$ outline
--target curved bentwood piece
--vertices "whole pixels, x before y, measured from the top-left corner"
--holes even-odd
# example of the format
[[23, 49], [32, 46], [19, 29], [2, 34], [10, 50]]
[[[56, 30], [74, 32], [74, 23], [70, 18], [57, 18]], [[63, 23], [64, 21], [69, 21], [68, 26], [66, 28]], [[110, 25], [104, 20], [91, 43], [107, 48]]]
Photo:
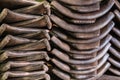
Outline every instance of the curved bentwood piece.
[[67, 52], [64, 52], [68, 55], [69, 55], [70, 58], [77, 60], [84, 60], [88, 59], [86, 60], [91, 59], [96, 57], [96, 54], [97, 52], [90, 54], [75, 54]]
[[[83, 0], [77, 0], [73, 1], [69, 0], [61, 0], [59, 1], [69, 5], [78, 5], [76, 6], [89, 5], [94, 4], [98, 2], [101, 2], [103, 0], [91, 0], [87, 1]], [[58, 1], [60, 0], [56, 0]]]
[[9, 59], [19, 61], [32, 61], [37, 60], [46, 59], [48, 62], [50, 60], [49, 55], [48, 57], [47, 52], [43, 51], [1, 51], [0, 54], [1, 59], [0, 57], [0, 63], [1, 63], [7, 59]]
[[107, 63], [104, 65], [99, 69], [98, 68], [98, 72], [96, 71], [97, 72], [96, 75], [85, 77], [84, 77], [81, 75], [75, 75], [73, 76], [77, 79], [82, 79], [80, 78], [84, 79], [83, 78], [86, 80], [94, 80], [99, 78], [107, 71], [110, 66], [110, 63]]
[[114, 0], [114, 2], [118, 9], [120, 10], [120, 2], [118, 0]]
[[117, 58], [120, 59], [120, 55], [118, 50], [117, 52], [116, 48], [115, 50], [114, 47], [111, 46], [109, 49], [109, 52]]
[[18, 37], [21, 37], [31, 39], [39, 40], [45, 38], [49, 40], [50, 40], [50, 38], [49, 31], [47, 30], [42, 30], [40, 31], [26, 34], [18, 35]]
[[106, 62], [109, 56], [109, 54], [106, 54], [100, 61], [98, 65], [94, 68], [86, 70], [85, 69], [83, 70], [75, 70], [71, 69], [69, 65], [64, 63], [57, 59], [53, 58], [52, 61], [54, 64], [62, 70], [69, 73], [74, 75], [75, 74], [81, 75], [90, 74], [103, 66]]
[[35, 61], [31, 62], [26, 62], [22, 61], [24, 62], [20, 61], [10, 61], [6, 63], [2, 63], [0, 67], [0, 71], [3, 72], [4, 72], [11, 69], [15, 71], [30, 71], [39, 70], [44, 71], [48, 71], [48, 67], [43, 63], [46, 63], [42, 61], [38, 61], [34, 62]]
[[[6, 33], [12, 35], [16, 35], [20, 37], [28, 38], [32, 38], [37, 36], [38, 38], [39, 39], [43, 38], [47, 38], [49, 41], [50, 39], [49, 31], [48, 30], [40, 29], [27, 28], [17, 27], [11, 26], [7, 24], [2, 24], [0, 28], [0, 36], [3, 36], [1, 35]], [[39, 36], [40, 37], [38, 37], [38, 36]], [[35, 39], [36, 39], [36, 38], [35, 37]]]
[[116, 69], [116, 68], [111, 67], [110, 66], [109, 71], [118, 76], [120, 76], [120, 69]]
[[83, 43], [71, 43], [70, 46], [73, 47], [78, 50], [88, 50], [92, 49], [99, 48], [100, 40], [98, 40], [98, 41], [90, 43], [85, 43], [87, 44]]
[[76, 19], [71, 19], [67, 20], [66, 18], [66, 21], [74, 24], [79, 24], [77, 25], [82, 24], [91, 24], [96, 22], [96, 19], [78, 19], [80, 20]]
[[[102, 6], [101, 10], [89, 13], [79, 14], [81, 13], [75, 13], [70, 10], [69, 9], [65, 7], [57, 1], [53, 0], [51, 4], [53, 5], [55, 9], [56, 9], [61, 13], [66, 16], [74, 19], [95, 19], [100, 17], [107, 13], [112, 7], [114, 5], [114, 1], [112, 0], [108, 0], [108, 2]], [[75, 2], [74, 0], [73, 2]], [[79, 1], [80, 1], [81, 0], [79, 0]], [[71, 1], [70, 0], [70, 2], [71, 2]], [[87, 2], [88, 2], [88, 1], [87, 0]]]
[[35, 76], [23, 77], [11, 78], [8, 79], [10, 80], [50, 80], [50, 76], [47, 74], [40, 74], [42, 75]]
[[18, 34], [23, 34], [37, 32], [42, 31], [39, 29], [35, 29], [29, 28], [25, 28], [13, 26], [6, 24], [2, 24], [0, 27], [0, 34], [1, 36], [4, 32], [14, 35], [15, 34], [20, 35]]
[[91, 64], [83, 65], [71, 65], [72, 68], [79, 71], [80, 69], [80, 71], [83, 70], [95, 70], [93, 69], [97, 68], [98, 63], [100, 65], [102, 65], [104, 63], [105, 64], [109, 57], [109, 54], [107, 52], [104, 57], [103, 57], [99, 60]]
[[[99, 63], [100, 65], [101, 59], [103, 61], [104, 59], [105, 63], [108, 59], [107, 57], [109, 57], [108, 53], [106, 53], [106, 55], [99, 60], [98, 59], [97, 63], [95, 62], [91, 64], [83, 65], [72, 65], [70, 66], [76, 70], [88, 70], [95, 69], [98, 65]], [[105, 58], [106, 58], [106, 59], [105, 60]]]
[[74, 39], [74, 38], [70, 36], [65, 34], [57, 29], [51, 31], [54, 32], [55, 36], [56, 36], [65, 41], [72, 43], [90, 43], [95, 42], [102, 39], [111, 31], [115, 24], [112, 22], [110, 23], [105, 27], [102, 29], [100, 30], [102, 30], [99, 36], [98, 36], [94, 38], [86, 39], [88, 40]]
[[114, 10], [114, 13], [116, 17], [118, 20], [119, 22], [120, 20], [120, 10], [119, 12], [116, 8], [116, 10]]
[[119, 49], [120, 49], [120, 41], [114, 37], [112, 37], [111, 42], [113, 44]]
[[106, 63], [106, 65], [99, 70], [98, 71], [96, 76], [88, 79], [86, 80], [93, 80], [98, 79], [110, 68], [111, 64], [110, 63]]
[[[97, 23], [91, 24], [87, 25], [89, 24], [83, 25], [76, 25], [68, 23], [58, 17], [54, 15], [51, 15], [50, 17], [53, 22], [61, 28], [67, 30], [67, 31], [76, 32], [85, 32], [83, 33], [93, 32], [97, 30], [101, 29], [106, 26], [107, 26], [109, 22], [109, 25], [114, 23], [110, 21], [114, 18], [114, 14], [111, 12], [107, 14], [102, 17], [95, 22]], [[102, 21], [102, 25], [101, 23]]]
[[112, 22], [110, 23], [105, 27], [102, 29], [100, 35], [98, 37], [87, 39], [76, 39], [70, 36], [65, 34], [65, 33], [62, 32], [57, 29], [56, 30], [52, 30], [52, 31], [55, 35], [56, 36], [65, 41], [72, 43], [92, 43], [98, 41], [102, 39], [111, 31], [115, 24]]
[[30, 14], [37, 15], [42, 15], [46, 14], [50, 15], [51, 14], [50, 11], [51, 13], [50, 8], [50, 4], [46, 1], [41, 1], [43, 2], [39, 2], [39, 4], [34, 5], [22, 8], [14, 10], [12, 10], [18, 13]]
[[[55, 30], [55, 31], [50, 31], [53, 32], [54, 35], [56, 33], [56, 35], [61, 35], [59, 37], [61, 37], [61, 39], [64, 38], [63, 40], [65, 40], [65, 41], [70, 42], [71, 44], [69, 44], [71, 47], [74, 47], [75, 49], [77, 49], [77, 50], [90, 50], [90, 49], [94, 49], [99, 47], [100, 40], [95, 40], [95, 41], [89, 43], [87, 43], [88, 40], [86, 40], [86, 43], [82, 43], [84, 41], [85, 42], [85, 40], [81, 40], [81, 39], [79, 39], [77, 40], [71, 37], [71, 36], [69, 37], [70, 36], [65, 34], [65, 35], [61, 33], [59, 33], [59, 30]], [[81, 41], [81, 43], [77, 43], [77, 42], [79, 42], [79, 40]], [[76, 41], [76, 43], [71, 43]], [[71, 42], [67, 40], [71, 40]], [[93, 39], [91, 40], [92, 41]], [[51, 33], [52, 34], [52, 33]], [[61, 36], [62, 36], [62, 37]], [[69, 39], [68, 39], [69, 38]], [[96, 38], [95, 38], [96, 39]], [[90, 40], [90, 39], [89, 39]]]
[[88, 39], [98, 37], [100, 34], [100, 30], [96, 30], [96, 31], [86, 33], [82, 32], [76, 33], [78, 32], [67, 32], [71, 37], [79, 39], [79, 38], [84, 39]]
[[52, 24], [48, 15], [43, 15], [45, 16], [39, 16], [35, 19], [24, 21], [16, 23], [10, 24], [13, 26], [21, 27], [25, 27], [30, 28], [30, 27], [35, 28], [44, 28], [48, 27], [50, 30], [52, 26]]
[[2, 73], [0, 78], [1, 80], [5, 80], [9, 78], [16, 78], [27, 77], [38, 76], [42, 76], [46, 74], [46, 71], [39, 71], [31, 72], [17, 71], [8, 71], [4, 73]]
[[[23, 7], [35, 5], [40, 3], [39, 2], [32, 0], [11, 0], [13, 1], [9, 0], [0, 0], [1, 9], [2, 8], [4, 8], [13, 9], [21, 7], [19, 6]], [[9, 4], [9, 5], [8, 6], [8, 4]]]
[[20, 45], [30, 43], [36, 42], [38, 40], [33, 40], [31, 39], [30, 41], [30, 39], [18, 37], [10, 35], [5, 36], [3, 39], [0, 40], [0, 49], [3, 49], [4, 47], [8, 47]]
[[30, 15], [26, 14], [18, 13], [15, 12], [5, 8], [5, 10], [4, 8], [0, 14], [0, 22], [11, 23], [13, 23], [23, 21], [35, 19], [39, 17], [40, 16]]
[[101, 40], [100, 46], [97, 48], [89, 50], [77, 50], [73, 48], [68, 44], [62, 41], [56, 37], [54, 35], [51, 39], [51, 41], [60, 48], [65, 51], [73, 54], [92, 54], [102, 49], [108, 44], [109, 44], [109, 40], [110, 41], [112, 37], [113, 36], [109, 35], [104, 38], [102, 39], [104, 40]]
[[19, 50], [25, 51], [32, 50], [30, 51], [36, 50], [40, 50], [47, 49], [49, 52], [51, 49], [51, 48], [48, 40], [46, 39], [41, 39], [41, 40], [34, 42], [21, 45], [8, 48], [4, 49], [5, 50], [16, 50], [20, 51]]
[[120, 37], [120, 30], [118, 28], [114, 27], [112, 30], [114, 33]]
[[98, 60], [102, 58], [107, 52], [109, 48], [111, 45], [109, 44], [107, 45], [103, 48], [103, 49], [99, 51], [97, 56], [94, 58], [86, 60], [76, 60], [71, 58], [66, 54], [56, 49], [53, 49], [51, 53], [55, 55], [56, 57], [65, 62], [71, 64], [76, 64], [74, 65], [83, 64], [89, 64], [93, 63]]
[[109, 60], [110, 63], [116, 67], [120, 69], [120, 62], [110, 57]]
[[[53, 69], [52, 71], [55, 75], [64, 80], [70, 80], [74, 79], [72, 80], [77, 79], [81, 79], [82, 78], [83, 80], [84, 74], [83, 76], [79, 75], [73, 76], [76, 78], [74, 78], [70, 75], [67, 73], [62, 72], [62, 71], [57, 69]], [[92, 80], [97, 79], [103, 75], [108, 69], [110, 67], [110, 63], [108, 63], [100, 69], [97, 75], [91, 78], [89, 77], [86, 79], [84, 80]]]
[[[96, 51], [95, 53], [89, 54], [76, 54], [68, 53], [69, 56], [74, 59], [79, 60], [84, 59], [82, 60], [94, 58], [96, 55]], [[67, 52], [66, 51], [66, 53], [67, 53]]]
[[77, 6], [71, 5], [65, 5], [65, 6], [74, 11], [79, 12], [84, 12], [84, 13], [96, 11], [100, 10], [100, 2], [97, 2], [97, 3], [90, 5]]

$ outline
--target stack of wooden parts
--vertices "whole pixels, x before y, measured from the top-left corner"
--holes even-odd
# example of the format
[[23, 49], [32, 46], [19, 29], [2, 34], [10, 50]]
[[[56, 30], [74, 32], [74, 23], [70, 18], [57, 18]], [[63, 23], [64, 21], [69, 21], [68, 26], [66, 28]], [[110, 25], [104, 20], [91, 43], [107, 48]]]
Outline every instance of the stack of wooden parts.
[[114, 12], [115, 16], [115, 20], [114, 18], [115, 21], [114, 21], [116, 25], [115, 26], [112, 30], [111, 33], [112, 37], [111, 42], [112, 45], [109, 49], [109, 55], [110, 53], [109, 61], [111, 64], [111, 68], [110, 66], [109, 71], [116, 75], [116, 76], [120, 76], [120, 26], [119, 28], [120, 24], [120, 2], [118, 0], [114, 0], [115, 4], [115, 8]]
[[1, 23], [0, 30], [0, 80], [41, 80], [45, 79], [46, 80], [50, 80], [50, 76], [47, 74], [48, 68], [46, 62], [47, 61], [50, 59], [48, 55], [47, 56], [47, 51], [50, 51], [51, 48], [49, 42], [50, 38], [48, 28], [51, 28], [51, 24], [48, 15], [50, 11], [50, 7], [48, 2], [45, 1], [41, 2], [40, 3], [32, 0], [0, 0], [0, 11], [1, 9], [0, 18], [0, 25]]
[[102, 76], [108, 69], [109, 68], [111, 64], [107, 61], [109, 57], [109, 55], [107, 52], [111, 46], [110, 41], [112, 38], [112, 36], [108, 34], [112, 29], [114, 26], [114, 22], [111, 20], [114, 18], [114, 14], [111, 12], [110, 11], [113, 5], [114, 5], [114, 1], [112, 0], [52, 0], [51, 4], [52, 6], [52, 13], [50, 17], [53, 22], [53, 27], [51, 31], [50, 32], [52, 36], [51, 40], [54, 45], [53, 49], [51, 52], [55, 57], [52, 58], [52, 62], [57, 66], [55, 67], [54, 67], [52, 71], [55, 75], [64, 80], [95, 80]]

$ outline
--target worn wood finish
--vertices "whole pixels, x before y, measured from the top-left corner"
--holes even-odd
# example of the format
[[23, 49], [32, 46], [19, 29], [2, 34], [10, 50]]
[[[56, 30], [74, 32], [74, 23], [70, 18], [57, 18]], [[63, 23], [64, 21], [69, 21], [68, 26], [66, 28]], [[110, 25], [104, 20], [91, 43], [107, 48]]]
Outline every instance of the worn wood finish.
[[[111, 13], [109, 13], [97, 20], [95, 24], [83, 25], [76, 25], [69, 23], [69, 24], [65, 21], [54, 15], [52, 15], [50, 16], [53, 22], [61, 28], [62, 28], [67, 31], [74, 32], [83, 32], [87, 33], [88, 32], [92, 32], [100, 29], [104, 27], [114, 18], [114, 14], [110, 12]], [[102, 25], [101, 23], [102, 20]]]
[[58, 30], [53, 30], [54, 34], [59, 38], [70, 43], [90, 43], [98, 41], [102, 39], [111, 31], [114, 26], [114, 23], [112, 22], [110, 23], [105, 27], [102, 29], [101, 28], [101, 32], [99, 36], [94, 38], [86, 39], [77, 39], [67, 35], [64, 33]]
[[40, 2], [40, 3], [35, 5], [22, 8], [13, 10], [18, 13], [30, 14], [37, 15], [42, 15], [46, 14], [50, 15], [51, 14], [50, 7], [49, 3], [46, 1], [44, 1]]
[[120, 1], [118, 0], [114, 0], [116, 8], [114, 11], [116, 23], [116, 25], [112, 30], [111, 35], [113, 36], [111, 40], [111, 43], [112, 45], [109, 50], [110, 55], [109, 62], [112, 64], [110, 68], [109, 67], [109, 71], [116, 75], [116, 76], [120, 76], [120, 29], [118, 25], [119, 25], [120, 19]]
[[[104, 15], [111, 9], [114, 4], [113, 0], [109, 0], [107, 4], [103, 5], [102, 6], [101, 10], [90, 13], [83, 14], [77, 13], [73, 13], [75, 12], [71, 11], [67, 8], [63, 6], [63, 5], [56, 1], [52, 1], [52, 3], [51, 3], [58, 11], [66, 16], [67, 16], [74, 19], [95, 19], [100, 17]], [[77, 1], [72, 1], [75, 2]], [[70, 0], [70, 2], [71, 2], [71, 1]], [[87, 0], [87, 2], [88, 2], [88, 1]]]
[[[29, 61], [38, 60], [42, 59], [46, 59], [48, 62], [50, 59], [47, 54], [47, 52], [43, 51], [20, 51], [22, 52], [18, 51], [5, 51], [1, 52], [0, 58], [1, 56], [0, 63], [1, 63], [5, 61], [7, 59], [11, 59], [12, 60], [13, 59], [17, 61], [26, 61], [24, 60]], [[33, 57], [31, 57], [32, 55]], [[36, 57], [36, 56], [37, 56], [38, 57]], [[35, 57], [34, 57], [34, 56], [35, 56]]]
[[[112, 38], [111, 34], [110, 36], [109, 34], [115, 24], [112, 20], [115, 16], [114, 13], [110, 12], [109, 12], [112, 7], [114, 4], [113, 0], [98, 2], [96, 2], [98, 8], [98, 11], [97, 9], [89, 12], [88, 7], [88, 6], [91, 7], [96, 6], [94, 2], [95, 1], [90, 1], [94, 3], [93, 4], [83, 5], [81, 4], [89, 3], [89, 1], [84, 1], [81, 3], [77, 3], [83, 0], [75, 1], [64, 0], [58, 1], [59, 0], [54, 0], [50, 3], [52, 4], [53, 13], [50, 17], [53, 22], [54, 27], [56, 27], [57, 28], [53, 28], [50, 33], [52, 35], [51, 40], [52, 43], [54, 48], [53, 49], [51, 52], [55, 57], [54, 56], [51, 60], [55, 65], [56, 66], [52, 71], [55, 75], [64, 80], [64, 79], [67, 80], [95, 80], [99, 78], [108, 70], [111, 65], [109, 62], [107, 62], [109, 55], [107, 52], [111, 46], [110, 41]], [[82, 10], [82, 8], [86, 8], [86, 12]]]
[[[11, 69], [15, 71], [17, 70], [20, 71], [30, 71], [39, 70], [40, 69], [41, 70], [48, 71], [48, 67], [44, 64], [46, 62], [24, 62], [16, 61], [13, 61], [9, 62], [1, 64], [1, 65], [0, 69], [1, 67], [0, 71], [2, 71], [3, 72], [8, 70]], [[18, 63], [19, 63], [19, 64], [18, 65]]]
[[13, 71], [15, 72], [11, 71], [12, 72], [8, 71], [10, 72], [6, 72], [1, 75], [3, 77], [0, 78], [1, 80], [5, 80], [9, 77], [25, 77], [34, 76], [38, 76], [39, 75], [40, 76], [46, 73], [44, 72], [46, 71], [42, 71], [32, 72], [28, 72], [20, 71], [22, 72], [18, 71]]
[[[62, 70], [69, 73], [74, 74], [82, 75], [89, 74], [95, 71], [101, 67], [105, 64], [107, 59], [108, 59], [109, 55], [105, 55], [103, 58], [103, 60], [102, 58], [99, 64], [99, 65], [92, 69], [91, 69], [86, 70], [88, 69], [84, 70], [86, 69], [81, 70], [74, 70], [69, 67], [70, 66], [66, 64], [57, 59], [52, 59], [52, 62]], [[63, 68], [63, 66], [64, 66], [64, 67]]]
[[46, 52], [51, 50], [50, 42], [49, 44], [50, 37], [48, 28], [50, 29], [52, 26], [49, 16], [51, 13], [50, 8], [50, 4], [46, 1], [38, 2], [34, 0], [10, 0], [1, 0], [0, 3], [0, 12], [1, 10], [0, 17], [0, 80], [50, 80], [50, 76], [47, 74], [49, 67], [48, 69], [47, 61], [51, 60], [49, 59], [51, 58], [47, 55], [49, 54]]
[[[81, 77], [78, 75], [77, 74], [75, 79], [84, 79], [88, 80], [91, 79], [92, 80], [100, 78], [110, 66], [109, 62], [108, 64], [107, 62], [106, 66], [105, 66], [100, 70], [99, 71], [97, 75], [93, 77], [90, 77], [84, 78], [84, 76], [81, 76]], [[52, 70], [54, 74], [56, 74], [59, 78], [67, 80], [69, 80], [73, 79], [69, 74], [65, 73], [60, 70], [56, 69], [54, 69]]]
[[24, 27], [31, 28], [29, 27], [36, 28], [40, 28], [49, 27], [47, 28], [51, 29], [52, 25], [50, 20], [48, 16], [46, 15], [44, 16], [40, 16], [35, 19], [25, 21], [11, 24], [13, 26]]
[[[63, 42], [57, 38], [55, 37], [53, 37], [51, 38], [54, 44], [58, 46], [60, 48], [67, 52], [75, 54], [91, 54], [100, 50], [106, 46], [108, 44], [109, 44], [110, 39], [111, 41], [111, 36], [107, 36], [104, 40], [103, 38], [103, 42], [102, 40], [101, 43], [99, 47], [99, 48], [94, 49], [90, 50], [75, 50], [75, 49], [70, 47], [69, 45], [64, 42]], [[59, 44], [58, 45], [58, 43], [59, 43]]]
[[70, 6], [72, 5], [65, 6], [69, 8], [70, 8], [70, 9], [75, 11], [78, 12], [86, 12], [84, 13], [96, 11], [100, 10], [100, 3], [99, 2], [91, 5], [76, 6]]
[[50, 80], [50, 76], [47, 74], [42, 74], [40, 75], [27, 77], [23, 77], [13, 78], [9, 78], [9, 80], [33, 80], [37, 79], [40, 80], [45, 79], [46, 80]]
[[38, 16], [33, 15], [29, 15], [18, 13], [15, 12], [5, 8], [6, 9], [3, 9], [0, 15], [0, 22], [3, 21], [1, 22], [8, 23], [13, 23], [23, 21], [34, 19], [38, 18]]
[[[119, 61], [120, 57], [119, 51], [120, 45], [120, 29], [118, 26], [118, 22], [120, 22], [120, 1], [116, 0], [58, 0], [52, 0], [50, 4], [47, 0], [39, 2], [32, 0], [26, 1], [28, 0], [1, 0], [0, 3], [0, 61], [0, 80], [50, 80], [50, 76], [47, 74], [51, 72], [59, 78], [57, 80], [61, 79], [66, 80], [97, 80], [108, 70], [114, 74], [120, 77], [120, 65]], [[48, 64], [49, 60], [52, 65]]]
[[[61, 0], [60, 1], [70, 5], [80, 5], [78, 6], [83, 5], [90, 5], [101, 1], [103, 0], [94, 0], [96, 1], [92, 0], [87, 1], [81, 0], [72, 1], [68, 0]], [[60, 0], [58, 0], [56, 0], [58, 1]]]
[[87, 60], [80, 60], [82, 61], [78, 60], [70, 59], [69, 56], [65, 55], [65, 53], [59, 52], [61, 51], [53, 50], [52, 52], [53, 54], [63, 61], [64, 61], [71, 64], [88, 64], [93, 63], [103, 57], [106, 53], [110, 46], [111, 45], [107, 45], [103, 50], [99, 51], [97, 56], [94, 58]]

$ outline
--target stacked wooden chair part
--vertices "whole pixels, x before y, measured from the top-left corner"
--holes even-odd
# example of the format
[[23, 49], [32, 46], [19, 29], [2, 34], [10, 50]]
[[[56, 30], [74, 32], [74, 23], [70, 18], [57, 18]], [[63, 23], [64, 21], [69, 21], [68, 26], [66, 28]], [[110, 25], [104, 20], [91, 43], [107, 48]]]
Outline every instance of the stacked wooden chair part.
[[0, 80], [44, 80], [50, 80], [50, 76], [47, 73], [48, 69], [46, 60], [47, 61], [51, 60], [47, 54], [47, 51], [50, 51], [51, 48], [49, 43], [50, 37], [48, 33], [49, 33], [49, 29], [51, 28], [51, 24], [50, 20], [48, 16], [50, 13], [50, 8], [49, 3], [45, 1], [41, 2], [37, 2], [33, 0], [0, 0], [0, 11], [1, 9], [0, 18], [0, 61]]
[[108, 34], [111, 31], [115, 24], [114, 23], [112, 20], [114, 17], [115, 16], [113, 12], [110, 12], [111, 9], [114, 4], [114, 1], [112, 0], [52, 0], [51, 4], [52, 10], [51, 16], [50, 17], [53, 23], [53, 26], [51, 31], [50, 32], [52, 36], [51, 39], [52, 44], [54, 44], [53, 48], [51, 52], [55, 57], [54, 56], [51, 60], [54, 64], [56, 67], [53, 68], [52, 72], [57, 76], [63, 80], [95, 80], [102, 76], [109, 68], [111, 64], [107, 61], [109, 57], [109, 54], [107, 53], [111, 45], [110, 41], [112, 38], [112, 36]]
[[[39, 2], [35, 0], [0, 0], [0, 80], [62, 80], [96, 80], [99, 78], [108, 70], [118, 76], [120, 76], [120, 30], [119, 26], [120, 22], [120, 2], [117, 0], [43, 0]], [[51, 72], [53, 77], [57, 77], [59, 79], [51, 79], [49, 74], [51, 74]]]
[[110, 68], [109, 67], [109, 71], [118, 76], [120, 76], [120, 26], [119, 28], [120, 22], [120, 2], [118, 0], [114, 0], [115, 2], [115, 7], [116, 7], [114, 11], [115, 16], [115, 20], [116, 24], [114, 28], [113, 28], [111, 33], [112, 37], [111, 42], [112, 45], [109, 50], [110, 55], [109, 62], [112, 64]]

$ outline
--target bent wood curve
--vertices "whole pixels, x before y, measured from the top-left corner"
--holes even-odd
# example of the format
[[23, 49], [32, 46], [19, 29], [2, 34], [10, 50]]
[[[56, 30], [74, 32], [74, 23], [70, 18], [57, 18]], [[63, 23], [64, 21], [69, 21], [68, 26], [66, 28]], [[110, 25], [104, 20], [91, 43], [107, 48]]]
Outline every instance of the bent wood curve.
[[102, 58], [106, 53], [111, 45], [109, 44], [107, 45], [106, 45], [104, 49], [98, 52], [98, 55], [94, 58], [86, 60], [78, 60], [70, 59], [70, 57], [69, 56], [65, 54], [60, 51], [54, 49], [54, 51], [53, 49], [51, 53], [55, 55], [55, 56], [65, 62], [72, 64], [89, 64], [94, 62]]
[[114, 55], [116, 58], [120, 59], [120, 55], [118, 51], [111, 46], [109, 49], [110, 53]]
[[30, 27], [35, 28], [41, 28], [48, 27], [50, 30], [52, 26], [51, 20], [50, 22], [49, 16], [45, 15], [44, 16], [40, 16], [35, 19], [25, 21], [11, 24], [13, 26], [21, 27], [25, 27], [30, 28]]
[[[68, 9], [58, 2], [56, 1], [52, 1], [52, 3], [51, 3], [54, 7], [56, 9], [61, 13], [68, 17], [75, 19], [95, 19], [100, 17], [107, 13], [112, 7], [114, 4], [113, 0], [109, 0], [108, 3], [103, 5], [101, 9], [101, 10], [90, 13], [86, 13], [82, 14], [78, 13], [80, 14], [76, 13], [74, 13]], [[74, 0], [73, 2], [75, 2]], [[70, 0], [70, 2], [71, 2], [71, 1]]]
[[114, 0], [114, 2], [118, 9], [120, 10], [120, 2], [118, 0]]
[[114, 33], [120, 37], [120, 30], [115, 27], [111, 30], [114, 32]]
[[27, 14], [38, 15], [42, 15], [46, 14], [50, 15], [51, 13], [50, 8], [50, 4], [46, 1], [41, 1], [43, 2], [39, 2], [39, 4], [34, 5], [22, 8], [13, 10], [14, 12]]
[[39, 70], [43, 71], [41, 70], [45, 71], [48, 71], [48, 67], [44, 64], [46, 62], [40, 61], [32, 62], [28, 62], [14, 61], [9, 61], [9, 62], [1, 64], [0, 69], [0, 71], [3, 71], [1, 72], [6, 71], [10, 69], [13, 69], [14, 71], [18, 70], [16, 71], [28, 71]]
[[1, 77], [1, 80], [5, 80], [9, 77], [24, 77], [35, 76], [40, 75], [38, 76], [45, 74], [45, 71], [41, 71], [31, 72], [27, 72], [19, 71], [21, 72], [17, 71], [10, 71], [12, 72], [6, 71], [8, 72], [3, 73]]
[[73, 70], [69, 67], [70, 66], [66, 64], [57, 59], [53, 58], [52, 61], [54, 64], [62, 70], [69, 73], [74, 75], [75, 74], [83, 75], [91, 73], [97, 70], [103, 66], [106, 62], [109, 56], [109, 54], [106, 54], [99, 63], [96, 68], [91, 69], [87, 70]]
[[0, 14], [0, 22], [11, 23], [22, 21], [30, 20], [38, 18], [38, 16], [25, 14], [19, 13], [17, 13], [5, 8], [5, 10], [4, 8]]
[[120, 76], [120, 70], [118, 70], [112, 67], [111, 68], [110, 66], [109, 71], [118, 76]]
[[46, 80], [50, 80], [50, 76], [47, 74], [42, 74], [40, 75], [35, 76], [23, 77], [11, 78], [7, 78], [10, 80], [36, 80], [34, 79], [38, 80], [42, 80], [42, 79]]
[[[6, 60], [6, 59], [13, 59], [14, 58], [16, 61], [19, 61], [22, 60], [23, 62], [24, 58], [26, 58], [25, 60], [28, 60], [31, 61], [31, 60], [40, 60], [40, 59], [46, 59], [48, 61], [50, 60], [49, 56], [47, 55], [47, 52], [44, 51], [21, 51], [21, 52], [20, 51], [4, 51], [0, 53], [0, 56], [1, 58], [0, 58], [0, 63], [3, 62], [4, 60]], [[29, 57], [34, 56], [34, 57], [29, 59]], [[38, 56], [38, 57], [34, 58], [35, 56]], [[17, 58], [17, 59], [16, 58]], [[27, 58], [28, 58], [28, 59]]]
[[110, 22], [107, 26], [103, 28], [99, 36], [94, 38], [88, 39], [87, 40], [75, 39], [70, 36], [66, 35], [66, 34], [61, 32], [61, 31], [57, 29], [55, 30], [51, 30], [57, 35], [54, 35], [65, 41], [72, 43], [90, 43], [98, 41], [102, 39], [111, 31], [115, 24], [113, 23], [115, 22]]
[[109, 59], [108, 59], [111, 64], [118, 68], [120, 68], [120, 62], [117, 61], [110, 57]]
[[[69, 24], [58, 17], [54, 15], [51, 15], [50, 17], [53, 22], [61, 28], [67, 30], [67, 31], [76, 32], [85, 32], [83, 33], [92, 32], [98, 30], [104, 27], [114, 18], [114, 14], [110, 12], [111, 13], [106, 14], [105, 16], [100, 18], [100, 19], [97, 20], [95, 24], [83, 25], [77, 25]], [[101, 24], [102, 21], [102, 26]], [[61, 23], [62, 23], [62, 24], [61, 25]], [[96, 28], [96, 26], [97, 26], [97, 27]]]
[[102, 40], [100, 45], [99, 48], [94, 49], [86, 51], [78, 50], [73, 49], [66, 43], [61, 41], [61, 40], [54, 36], [51, 38], [51, 41], [60, 48], [65, 51], [73, 54], [92, 54], [102, 49], [104, 48], [102, 47], [106, 47], [105, 46], [110, 43], [108, 42], [110, 41], [112, 37], [113, 36], [109, 35], [107, 36]]
[[[64, 80], [65, 78], [65, 80], [69, 80], [73, 79], [69, 74], [65, 73], [63, 73], [63, 72], [59, 70], [54, 68], [52, 71], [55, 75]], [[110, 67], [110, 63], [107, 63], [98, 73], [95, 77], [89, 78], [85, 80], [92, 80], [97, 79], [103, 75], [108, 69]], [[80, 75], [76, 76], [73, 76], [77, 79], [81, 79], [82, 78], [78, 76]]]
[[90, 5], [78, 6], [67, 5], [65, 6], [74, 11], [88, 13], [86, 12], [91, 12], [100, 10], [100, 2], [97, 2], [97, 3]]
[[113, 37], [112, 36], [111, 43], [114, 44], [119, 50], [120, 48], [120, 41], [117, 39]]
[[105, 66], [99, 71], [98, 72], [96, 76], [92, 78], [86, 80], [91, 80], [98, 79], [110, 68], [111, 64], [109, 63], [107, 63], [106, 66]]
[[[87, 1], [83, 0], [77, 0], [73, 1], [69, 0], [61, 0], [60, 1], [70, 5], [76, 5], [80, 6], [85, 5], [90, 5], [101, 1], [103, 0], [91, 0]], [[56, 0], [58, 1], [60, 0], [58, 0]]]
[[51, 47], [48, 40], [47, 39], [43, 39], [32, 43], [25, 44], [17, 46], [18, 47], [7, 48], [4, 50], [19, 50], [17, 51], [21, 50], [25, 51], [29, 50], [33, 51], [34, 50], [38, 50], [47, 49], [49, 52], [51, 49]]
[[8, 35], [4, 37], [0, 42], [0, 49], [4, 49], [2, 48], [7, 47], [13, 46], [25, 44], [33, 42], [36, 42], [38, 40], [33, 40], [31, 39], [30, 41], [30, 39], [18, 37], [10, 35]]

